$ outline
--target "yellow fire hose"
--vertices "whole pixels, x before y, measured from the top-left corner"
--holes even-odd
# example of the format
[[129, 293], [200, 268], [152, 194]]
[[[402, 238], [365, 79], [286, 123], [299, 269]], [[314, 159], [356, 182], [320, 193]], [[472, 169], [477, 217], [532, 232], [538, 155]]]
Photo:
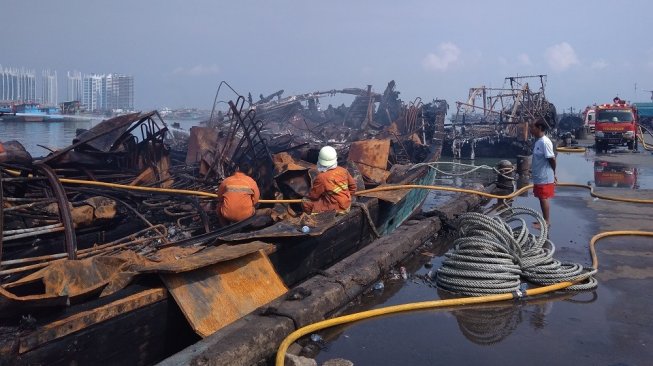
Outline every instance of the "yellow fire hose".
[[[387, 185], [365, 190], [357, 191], [355, 195], [361, 195], [378, 192], [405, 189], [423, 189], [473, 194], [489, 198], [504, 199], [511, 199], [516, 197], [531, 189], [534, 185], [530, 184], [514, 192], [506, 195], [497, 195], [480, 191], [453, 187], [432, 185]], [[133, 186], [121, 184], [66, 178], [60, 178], [61, 183], [69, 184], [95, 186], [146, 192], [175, 194], [182, 195], [190, 195], [213, 198], [218, 198], [217, 194], [208, 192], [200, 191], [177, 189], [149, 187]], [[590, 190], [590, 196], [607, 200], [634, 203], [644, 203], [648, 204], [653, 203], [652, 199], [642, 199], [618, 197], [611, 196], [595, 193], [593, 187], [589, 185], [570, 183], [557, 183], [557, 186], [582, 188]], [[258, 201], [265, 204], [284, 203], [301, 203], [302, 199], [272, 199]], [[20, 172], [8, 170], [9, 173], [16, 176], [20, 175]]]
[[581, 147], [577, 146], [578, 147], [558, 147], [557, 146], [556, 151], [560, 152], [577, 153], [582, 153], [586, 151], [587, 150], [585, 147]]
[[[643, 130], [641, 126], [639, 126], [639, 132], [638, 138], [645, 150], [649, 151], [653, 151], [653, 146], [647, 144], [644, 139], [643, 136], [644, 135]], [[648, 134], [651, 134], [648, 129], [646, 131], [650, 133]]]
[[[290, 334], [281, 344], [276, 357], [276, 365], [280, 366], [284, 364], [285, 353], [290, 344], [304, 335], [326, 328], [377, 316], [415, 310], [438, 308], [501, 301], [513, 299], [515, 295], [511, 293], [476, 297], [468, 297], [453, 299], [429, 301], [392, 306], [334, 318], [315, 323], [299, 329]], [[511, 199], [518, 196], [531, 189], [534, 185], [528, 185], [510, 194], [504, 195], [497, 195], [479, 191], [453, 187], [429, 185], [389, 185], [356, 192], [356, 195], [402, 189], [425, 189], [474, 194], [489, 198], [504, 199]], [[149, 192], [189, 195], [217, 198], [216, 194], [208, 192], [174, 189], [133, 186], [111, 183], [74, 179], [60, 178], [61, 183], [95, 186]], [[595, 245], [598, 240], [611, 236], [633, 235], [653, 237], [653, 232], [637, 231], [612, 231], [598, 234], [591, 238], [590, 247], [593, 268], [598, 268], [598, 261], [595, 251]], [[591, 196], [603, 199], [623, 202], [652, 204], [653, 200], [617, 197], [595, 193], [592, 186], [588, 185], [571, 183], [557, 183], [558, 186], [590, 189]], [[534, 296], [566, 288], [584, 279], [582, 278], [574, 282], [567, 281], [552, 285], [526, 290], [524, 296]], [[301, 203], [300, 199], [292, 200], [261, 200], [260, 203]], [[21, 175], [16, 171], [7, 171], [13, 175]]]
[[[287, 336], [281, 344], [277, 352], [275, 365], [279, 366], [283, 366], [287, 349], [293, 342], [305, 335], [327, 328], [353, 322], [378, 316], [410, 311], [476, 304], [510, 300], [516, 297], [512, 292], [503, 294], [475, 297], [466, 297], [454, 299], [438, 300], [404, 304], [375, 309], [347, 315], [333, 318], [318, 322], [298, 329]], [[591, 238], [590, 245], [590, 251], [592, 259], [592, 266], [598, 270], [598, 260], [596, 255], [595, 246], [596, 242], [605, 237], [631, 235], [653, 237], [653, 232], [639, 231], [614, 231], [597, 234]], [[566, 288], [577, 282], [583, 281], [584, 277], [574, 282], [567, 281], [552, 285], [526, 290], [524, 296], [533, 296], [547, 293]]]

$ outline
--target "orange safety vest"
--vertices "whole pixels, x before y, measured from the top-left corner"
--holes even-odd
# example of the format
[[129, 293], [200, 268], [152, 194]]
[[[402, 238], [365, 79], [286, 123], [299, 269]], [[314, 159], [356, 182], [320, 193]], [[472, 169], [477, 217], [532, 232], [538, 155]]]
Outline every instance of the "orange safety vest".
[[357, 190], [356, 182], [346, 169], [342, 167], [335, 168], [318, 174], [314, 180], [312, 188], [308, 195], [309, 201], [304, 203], [304, 210], [310, 213], [316, 213], [334, 210], [338, 212], [343, 212], [349, 210], [351, 203], [351, 197]]
[[260, 197], [260, 192], [256, 183], [252, 178], [241, 172], [236, 172], [231, 176], [226, 178], [219, 186], [217, 193], [222, 202], [219, 205], [218, 214], [224, 218], [232, 222], [237, 222], [248, 218], [255, 214], [255, 206], [258, 202]]

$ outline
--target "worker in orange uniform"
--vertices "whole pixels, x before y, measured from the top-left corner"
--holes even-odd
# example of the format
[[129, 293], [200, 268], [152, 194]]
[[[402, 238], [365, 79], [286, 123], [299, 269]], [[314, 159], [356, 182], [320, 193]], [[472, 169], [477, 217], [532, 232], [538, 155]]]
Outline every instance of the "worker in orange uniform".
[[337, 152], [332, 146], [325, 146], [319, 152], [317, 168], [318, 173], [313, 182], [312, 187], [306, 199], [303, 200], [302, 205], [305, 213], [312, 214], [328, 211], [335, 211], [341, 214], [349, 212], [353, 197], [357, 188], [355, 181], [346, 169], [337, 166]]
[[220, 223], [224, 226], [228, 224], [238, 222], [247, 219], [255, 214], [255, 206], [258, 202], [260, 197], [260, 191], [255, 181], [244, 172], [249, 172], [249, 166], [242, 162], [236, 169], [235, 173], [223, 180], [218, 189], [217, 193], [219, 197], [217, 212]]

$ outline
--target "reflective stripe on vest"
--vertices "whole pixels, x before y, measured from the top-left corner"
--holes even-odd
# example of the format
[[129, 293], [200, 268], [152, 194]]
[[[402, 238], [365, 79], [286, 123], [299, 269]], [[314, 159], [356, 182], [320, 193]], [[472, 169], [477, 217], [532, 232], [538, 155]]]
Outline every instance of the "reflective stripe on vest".
[[249, 187], [248, 186], [234, 185], [228, 185], [225, 190], [225, 194], [227, 192], [237, 192], [249, 194], [254, 195], [254, 191]]
[[335, 183], [336, 187], [330, 191], [328, 192], [331, 194], [336, 194], [340, 193], [340, 192], [348, 189], [348, 183], [344, 182], [342, 183]]

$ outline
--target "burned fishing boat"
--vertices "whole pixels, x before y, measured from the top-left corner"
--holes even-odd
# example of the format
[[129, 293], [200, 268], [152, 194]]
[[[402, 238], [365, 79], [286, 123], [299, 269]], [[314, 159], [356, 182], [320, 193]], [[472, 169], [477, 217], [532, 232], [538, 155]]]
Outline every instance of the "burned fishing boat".
[[[505, 77], [504, 88], [491, 88], [483, 86], [470, 89], [468, 99], [464, 102], [456, 102], [457, 112], [451, 119], [451, 125], [447, 126], [442, 155], [457, 158], [472, 159], [482, 157], [513, 158], [518, 155], [530, 155], [530, 149], [528, 138], [528, 122], [537, 119], [542, 119], [547, 122], [551, 129], [555, 129], [557, 117], [555, 106], [546, 99], [545, 93], [546, 75]], [[528, 82], [533, 80], [540, 85], [538, 89], [532, 89]]]
[[[0, 298], [0, 355], [10, 364], [129, 363], [150, 364], [232, 322], [252, 310], [286, 293], [289, 287], [369, 243], [375, 237], [392, 231], [420, 207], [427, 193], [423, 190], [400, 190], [362, 195], [346, 216], [329, 213], [303, 217], [293, 205], [270, 204], [263, 214], [230, 226], [219, 227], [210, 209], [211, 193], [237, 162], [247, 160], [257, 167], [254, 175], [266, 199], [299, 198], [310, 189], [315, 151], [310, 143], [293, 143], [273, 153], [266, 137], [268, 123], [256, 117], [256, 111], [244, 107], [244, 97], [232, 102], [218, 128], [192, 130], [184, 163], [176, 163], [166, 142], [167, 127], [156, 112], [119, 116], [80, 133], [70, 146], [37, 160], [12, 158], [1, 163], [1, 217]], [[340, 144], [342, 161], [365, 188], [393, 184], [431, 184], [436, 172], [425, 165], [414, 169], [399, 162], [393, 143], [408, 133], [416, 134], [414, 116], [425, 115], [417, 104], [403, 107], [403, 119], [393, 121], [398, 131], [375, 131], [375, 138]], [[422, 121], [422, 127], [443, 122], [443, 114], [436, 119]], [[440, 155], [437, 148], [428, 150], [432, 159]], [[308, 225], [309, 233], [299, 229]]]

